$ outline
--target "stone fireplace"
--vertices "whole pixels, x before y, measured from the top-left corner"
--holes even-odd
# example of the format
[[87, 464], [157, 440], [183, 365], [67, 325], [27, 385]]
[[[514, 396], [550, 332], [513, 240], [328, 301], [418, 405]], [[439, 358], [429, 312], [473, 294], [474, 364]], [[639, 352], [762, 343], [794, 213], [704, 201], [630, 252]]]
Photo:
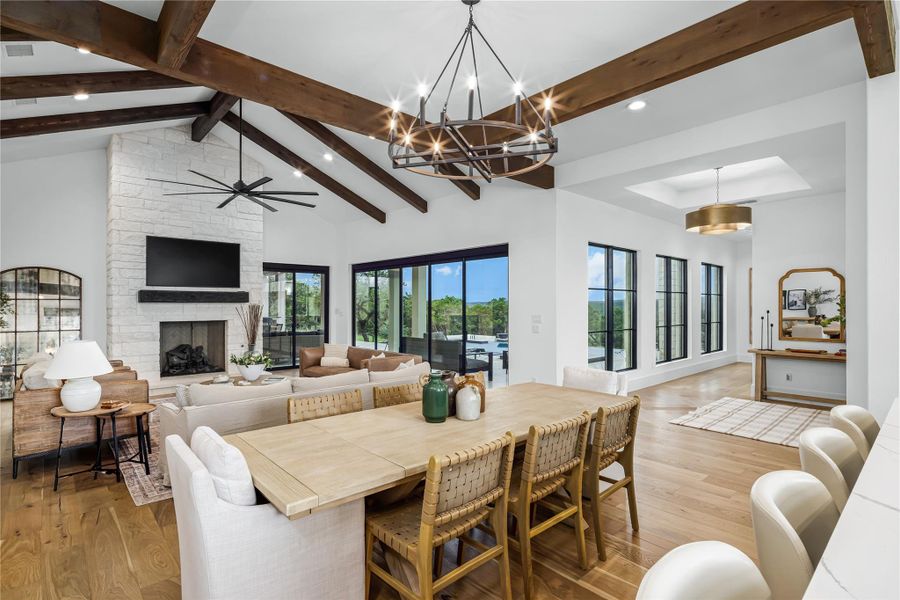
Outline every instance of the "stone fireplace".
[[188, 321], [160, 322], [160, 377], [220, 372], [227, 371], [226, 352], [226, 320], [217, 321]]

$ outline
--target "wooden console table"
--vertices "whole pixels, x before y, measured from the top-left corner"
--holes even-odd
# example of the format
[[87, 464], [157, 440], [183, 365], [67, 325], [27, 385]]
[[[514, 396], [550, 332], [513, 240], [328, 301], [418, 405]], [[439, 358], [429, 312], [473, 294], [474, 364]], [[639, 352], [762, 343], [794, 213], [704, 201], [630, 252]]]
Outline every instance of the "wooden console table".
[[839, 400], [782, 392], [769, 392], [767, 388], [767, 374], [766, 363], [768, 358], [799, 360], [820, 361], [846, 364], [846, 355], [841, 355], [829, 353], [816, 353], [796, 352], [785, 350], [771, 350], [751, 349], [750, 352], [756, 355], [755, 377], [754, 384], [754, 399], [758, 401], [770, 400], [770, 396], [776, 397], [776, 401], [785, 401], [780, 399], [810, 401], [835, 405], [845, 404], [846, 400]]

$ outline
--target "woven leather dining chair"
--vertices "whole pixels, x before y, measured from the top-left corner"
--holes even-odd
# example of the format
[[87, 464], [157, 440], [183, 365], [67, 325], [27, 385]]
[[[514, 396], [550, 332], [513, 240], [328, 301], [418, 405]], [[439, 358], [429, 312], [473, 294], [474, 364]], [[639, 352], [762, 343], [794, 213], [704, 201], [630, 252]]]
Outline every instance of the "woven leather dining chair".
[[[590, 413], [584, 412], [580, 416], [552, 424], [530, 427], [526, 444], [522, 469], [511, 485], [512, 493], [509, 500], [509, 513], [516, 518], [517, 544], [521, 558], [524, 582], [525, 598], [531, 599], [533, 591], [533, 581], [531, 539], [574, 515], [576, 548], [581, 568], [587, 569], [587, 557], [583, 523], [582, 498], [582, 482], [589, 425], [591, 421]], [[532, 507], [539, 503], [554, 510], [554, 516], [535, 525], [532, 519]], [[561, 490], [566, 492], [567, 498], [556, 493]]]
[[[428, 464], [423, 497], [366, 517], [366, 595], [368, 599], [372, 574], [399, 592], [403, 598], [432, 600], [434, 594], [494, 558], [499, 561], [501, 598], [511, 600], [510, 576], [506, 530], [507, 504], [512, 467], [514, 436], [508, 433], [499, 439], [445, 456], [432, 456]], [[434, 551], [453, 539], [460, 538], [485, 520], [489, 520], [496, 535], [496, 545], [489, 547], [468, 537], [467, 542], [482, 551], [479, 555], [435, 580], [433, 574]], [[417, 592], [383, 569], [373, 561], [373, 550], [376, 539], [415, 566], [419, 587]]]
[[294, 423], [348, 413], [362, 411], [363, 407], [362, 396], [358, 388], [350, 391], [299, 398], [288, 398], [288, 423]]
[[419, 383], [412, 383], [393, 386], [375, 387], [373, 391], [374, 397], [374, 408], [379, 408], [408, 403], [422, 400], [422, 385]]
[[[602, 537], [600, 503], [622, 487], [626, 487], [632, 530], [639, 531], [639, 525], [634, 484], [633, 455], [640, 404], [640, 399], [636, 396], [610, 407], [601, 407], [597, 415], [594, 435], [591, 446], [591, 455], [585, 478], [591, 506], [593, 531], [595, 538], [599, 560], [606, 561], [606, 555]], [[602, 475], [602, 471], [616, 463], [620, 464], [624, 471], [624, 477], [618, 480]], [[600, 481], [611, 484], [607, 489], [600, 490]]]

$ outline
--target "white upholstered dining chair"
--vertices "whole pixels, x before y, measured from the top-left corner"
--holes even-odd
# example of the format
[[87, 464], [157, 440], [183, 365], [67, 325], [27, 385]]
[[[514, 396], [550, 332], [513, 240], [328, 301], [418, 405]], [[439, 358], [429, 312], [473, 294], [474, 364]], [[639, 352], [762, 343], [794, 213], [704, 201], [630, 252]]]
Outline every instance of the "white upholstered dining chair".
[[627, 375], [620, 373], [598, 369], [582, 367], [565, 367], [563, 374], [563, 386], [591, 391], [628, 396], [628, 384]]
[[700, 541], [679, 546], [667, 553], [644, 575], [637, 593], [636, 600], [770, 600], [771, 594], [768, 585], [759, 570], [750, 558], [735, 547], [719, 541]]
[[831, 426], [847, 434], [854, 442], [863, 459], [867, 458], [872, 446], [880, 431], [880, 427], [872, 414], [862, 407], [851, 405], [840, 405], [832, 408], [830, 412], [830, 422]]
[[837, 429], [829, 427], [807, 429], [799, 438], [799, 453], [803, 471], [811, 474], [821, 481], [831, 494], [838, 511], [842, 512], [862, 468], [864, 462], [854, 442], [848, 435]]
[[791, 329], [791, 337], [796, 338], [819, 339], [827, 339], [830, 337], [824, 331], [824, 329], [821, 325], [800, 323], [793, 325]]
[[802, 471], [774, 471], [766, 474], [757, 479], [750, 491], [752, 521], [761, 571], [772, 593], [773, 600], [795, 600], [802, 597], [838, 520], [839, 513], [825, 485], [815, 477]]
[[[296, 520], [289, 520], [270, 504], [242, 505], [223, 500], [218, 490], [223, 484], [235, 486], [236, 479], [223, 482], [223, 477], [214, 477], [204, 463], [178, 435], [170, 435], [165, 440], [176, 513], [180, 556], [182, 598], [194, 600], [245, 600], [249, 598], [285, 599], [362, 598], [364, 581], [363, 547], [364, 509], [362, 501], [311, 514]], [[216, 437], [205, 440], [209, 456], [221, 464], [222, 458], [239, 451], [208, 428], [202, 428]], [[335, 558], [325, 565], [319, 559], [324, 553]], [[341, 539], [340, 545], [328, 540]]]

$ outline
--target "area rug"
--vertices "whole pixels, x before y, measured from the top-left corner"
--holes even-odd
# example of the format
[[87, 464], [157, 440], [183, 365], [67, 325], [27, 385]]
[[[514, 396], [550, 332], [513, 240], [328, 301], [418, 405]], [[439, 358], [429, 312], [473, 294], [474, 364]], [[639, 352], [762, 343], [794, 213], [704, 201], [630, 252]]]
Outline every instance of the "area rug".
[[773, 403], [726, 397], [696, 409], [687, 414], [670, 421], [670, 423], [793, 447], [798, 447], [799, 436], [808, 428], [817, 427], [826, 427], [830, 425], [828, 411], [809, 408], [796, 407]]
[[[121, 467], [123, 477], [132, 498], [136, 506], [140, 506], [173, 498], [171, 488], [163, 485], [162, 475], [158, 466], [159, 450], [159, 427], [157, 422], [151, 422], [151, 453], [149, 454], [150, 474], [146, 474], [143, 465], [136, 463], [124, 463]], [[138, 453], [138, 443], [136, 438], [128, 438], [120, 443], [120, 456], [131, 456]]]

